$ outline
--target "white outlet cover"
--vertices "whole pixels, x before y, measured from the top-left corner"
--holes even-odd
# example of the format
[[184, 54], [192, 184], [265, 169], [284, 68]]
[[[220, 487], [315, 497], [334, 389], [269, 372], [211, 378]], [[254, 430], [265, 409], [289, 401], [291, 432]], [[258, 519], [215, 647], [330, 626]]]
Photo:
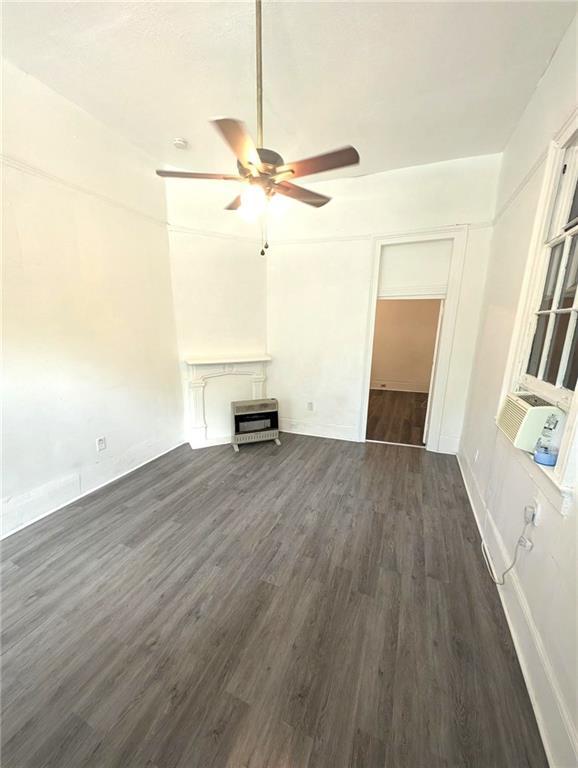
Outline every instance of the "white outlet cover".
[[96, 450], [99, 452], [105, 450], [107, 446], [106, 439], [105, 437], [100, 437], [96, 439]]

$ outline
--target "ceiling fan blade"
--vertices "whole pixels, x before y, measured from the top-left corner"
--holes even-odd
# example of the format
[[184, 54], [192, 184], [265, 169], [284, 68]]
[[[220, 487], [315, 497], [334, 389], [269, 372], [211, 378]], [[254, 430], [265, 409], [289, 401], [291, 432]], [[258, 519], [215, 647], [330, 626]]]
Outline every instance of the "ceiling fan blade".
[[250, 136], [244, 123], [235, 119], [227, 118], [217, 119], [212, 121], [234, 153], [242, 166], [252, 171], [253, 175], [257, 175], [261, 168], [261, 162], [254, 143]]
[[242, 177], [235, 175], [202, 173], [198, 173], [179, 171], [156, 170], [156, 174], [161, 177], [178, 178], [207, 179], [224, 180], [243, 181]]
[[228, 206], [226, 206], [225, 210], [237, 210], [240, 206], [242, 201], [240, 196], [238, 196], [232, 200]]
[[315, 207], [320, 207], [329, 202], [331, 198], [303, 188], [288, 182], [284, 181], [275, 185], [275, 191], [299, 201]]
[[282, 166], [277, 167], [276, 171], [276, 175], [283, 175], [288, 172], [292, 171], [291, 178], [296, 178], [305, 176], [338, 168], [350, 166], [359, 163], [360, 158], [356, 148], [349, 146], [331, 152], [297, 161], [288, 163]]

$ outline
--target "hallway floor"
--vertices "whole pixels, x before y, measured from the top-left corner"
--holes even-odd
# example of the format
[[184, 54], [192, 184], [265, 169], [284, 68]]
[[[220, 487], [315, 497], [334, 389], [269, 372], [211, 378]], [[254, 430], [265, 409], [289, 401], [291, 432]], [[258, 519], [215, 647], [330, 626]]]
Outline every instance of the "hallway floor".
[[428, 399], [428, 393], [407, 392], [388, 390], [379, 390], [371, 389], [370, 394], [366, 438], [370, 440], [422, 446]]

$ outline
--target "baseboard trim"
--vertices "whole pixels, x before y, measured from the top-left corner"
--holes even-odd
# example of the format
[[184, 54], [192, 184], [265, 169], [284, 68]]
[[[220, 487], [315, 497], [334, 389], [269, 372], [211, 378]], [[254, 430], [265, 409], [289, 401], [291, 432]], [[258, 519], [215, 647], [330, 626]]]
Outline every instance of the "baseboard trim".
[[52, 508], [6, 532], [2, 531], [0, 534], [0, 540], [3, 540], [14, 534], [68, 506], [120, 479], [187, 443], [185, 441], [181, 441], [157, 453], [151, 457], [114, 476], [102, 483], [98, 484], [83, 491], [82, 493], [72, 496], [62, 503]]
[[280, 418], [280, 431], [307, 436], [317, 437], [355, 442], [359, 442], [358, 432], [358, 428], [354, 426], [313, 423], [309, 423], [303, 420], [284, 418]]
[[393, 391], [428, 394], [429, 390], [429, 382], [402, 381], [394, 380], [373, 379], [370, 384], [370, 389], [380, 391]]
[[[505, 587], [497, 589], [533, 708], [548, 760], [551, 768], [574, 768], [578, 763], [578, 735], [558, 686], [549, 657], [540, 634], [534, 622], [526, 596], [515, 570], [508, 575], [510, 590]], [[502, 564], [507, 561], [508, 555], [504, 542], [484, 501], [467, 457], [458, 451], [457, 460], [481, 539], [487, 542], [489, 532], [493, 540], [488, 548], [498, 553]], [[484, 532], [483, 518], [487, 521], [489, 531]], [[542, 692], [543, 696], [538, 696], [537, 690]], [[525, 634], [527, 641], [522, 640]]]
[[206, 438], [201, 441], [195, 440], [189, 440], [189, 444], [192, 449], [195, 450], [212, 447], [229, 444], [231, 444], [232, 439], [232, 435], [227, 435], [211, 438]]

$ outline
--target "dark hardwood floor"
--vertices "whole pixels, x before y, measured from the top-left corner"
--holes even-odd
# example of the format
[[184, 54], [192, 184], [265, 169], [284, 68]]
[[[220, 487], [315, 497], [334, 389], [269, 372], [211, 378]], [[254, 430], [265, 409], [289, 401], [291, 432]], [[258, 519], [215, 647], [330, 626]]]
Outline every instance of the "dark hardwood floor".
[[547, 764], [526, 689], [496, 591], [482, 564], [478, 535], [455, 458], [407, 448], [284, 435], [282, 447], [266, 444], [243, 447], [238, 456], [227, 446], [193, 452], [184, 446], [7, 539], [2, 545], [3, 768], [319, 768], [546, 768]]
[[389, 390], [370, 390], [366, 439], [411, 445], [423, 445], [423, 440], [428, 397], [427, 393], [404, 392]]

